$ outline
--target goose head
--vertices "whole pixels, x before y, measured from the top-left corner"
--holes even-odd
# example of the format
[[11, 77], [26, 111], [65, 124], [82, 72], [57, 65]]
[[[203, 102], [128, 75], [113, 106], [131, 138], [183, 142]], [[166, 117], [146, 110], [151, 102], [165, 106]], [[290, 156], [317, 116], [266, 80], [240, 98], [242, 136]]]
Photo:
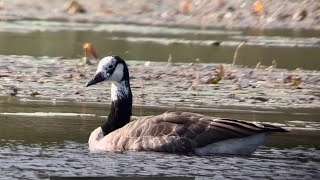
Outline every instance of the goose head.
[[124, 60], [122, 59], [118, 56], [109, 56], [102, 58], [98, 65], [96, 72], [92, 78], [87, 82], [86, 87], [105, 81], [111, 81], [116, 83], [120, 83], [123, 81], [129, 81], [129, 75], [127, 66]]
[[130, 85], [129, 80], [129, 73], [128, 68], [124, 60], [118, 56], [108, 56], [100, 60], [96, 72], [92, 78], [87, 82], [86, 87], [105, 81], [111, 81], [111, 98], [113, 102], [120, 100], [124, 101], [128, 101], [128, 103], [132, 103], [132, 97]]

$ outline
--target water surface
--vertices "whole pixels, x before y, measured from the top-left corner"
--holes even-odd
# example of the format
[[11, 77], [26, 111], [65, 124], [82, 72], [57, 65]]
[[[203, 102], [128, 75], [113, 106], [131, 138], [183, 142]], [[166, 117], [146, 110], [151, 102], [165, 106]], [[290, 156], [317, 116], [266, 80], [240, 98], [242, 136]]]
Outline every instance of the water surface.
[[[51, 176], [131, 176], [135, 175], [178, 176], [194, 176], [198, 179], [222, 179], [227, 178], [250, 179], [320, 179], [320, 173], [320, 115], [318, 109], [276, 109], [270, 110], [233, 107], [207, 108], [188, 108], [187, 110], [208, 115], [272, 123], [291, 129], [290, 133], [276, 134], [267, 141], [266, 145], [258, 149], [253, 155], [248, 157], [230, 156], [207, 156], [203, 157], [150, 152], [100, 153], [90, 153], [88, 149], [87, 140], [92, 130], [101, 125], [106, 117], [109, 106], [103, 103], [81, 103], [74, 101], [59, 99], [0, 97], [0, 179], [46, 179]], [[82, 47], [83, 42], [93, 42], [100, 56], [116, 54], [128, 59], [159, 61], [166, 61], [171, 53], [173, 62], [193, 62], [197, 60], [201, 62], [220, 63], [231, 63], [235, 49], [241, 42], [246, 41], [245, 45], [240, 49], [237, 64], [254, 66], [260, 61], [265, 65], [271, 65], [272, 60], [276, 60], [278, 67], [293, 69], [300, 67], [313, 70], [320, 70], [320, 63], [318, 59], [320, 50], [319, 33], [314, 31], [270, 30], [265, 31], [255, 30], [231, 30], [215, 29], [203, 30], [179, 28], [152, 27], [148, 26], [115, 24], [68, 23], [58, 22], [25, 21], [15, 21], [11, 22], [0, 22], [0, 54], [7, 55], [21, 55], [78, 58], [83, 56]], [[134, 105], [133, 119], [143, 116], [160, 114], [168, 110], [185, 110], [184, 108], [164, 106], [156, 107]]]
[[197, 61], [215, 63], [231, 63], [236, 49], [241, 42], [247, 42], [241, 48], [238, 54], [237, 64], [254, 66], [259, 62], [267, 66], [271, 65], [274, 60], [277, 62], [277, 67], [292, 69], [301, 68], [315, 70], [320, 70], [320, 61], [318, 61], [320, 53], [320, 39], [319, 32], [310, 30], [272, 30], [240, 29], [236, 30], [214, 29], [208, 29], [204, 30], [198, 29], [176, 28], [170, 28], [158, 26], [147, 26], [127, 24], [103, 24], [81, 23], [48, 22], [40, 21], [15, 21], [11, 22], [1, 22], [0, 35], [0, 54], [9, 55], [49, 56], [54, 57], [61, 56], [69, 58], [78, 58], [83, 56], [82, 45], [85, 42], [93, 42], [100, 57], [113, 54], [117, 54], [127, 59], [157, 61], [167, 61], [170, 53], [174, 62], [193, 62]]
[[[279, 113], [245, 111], [239, 112], [230, 110], [229, 112], [219, 109], [209, 112], [197, 110], [204, 114], [251, 120], [257, 120], [265, 122], [277, 122], [281, 124], [291, 125], [291, 132], [272, 136], [268, 141], [266, 145], [258, 149], [253, 155], [248, 157], [230, 156], [209, 156], [201, 157], [190, 155], [180, 155], [151, 152], [99, 153], [90, 153], [88, 149], [87, 140], [92, 130], [99, 126], [104, 120], [109, 106], [104, 104], [64, 102], [60, 101], [55, 102], [36, 99], [22, 100], [18, 98], [1, 98], [0, 115], [0, 164], [1, 178], [15, 178], [42, 179], [51, 176], [132, 176], [137, 175], [178, 176], [194, 176], [198, 179], [213, 179], [230, 178], [249, 179], [253, 178], [290, 179], [315, 179], [320, 177], [320, 144], [318, 140], [320, 136], [320, 126], [317, 113], [307, 113], [302, 115], [294, 114], [294, 111]], [[134, 106], [134, 118], [145, 115], [162, 113], [165, 109], [157, 109]]]

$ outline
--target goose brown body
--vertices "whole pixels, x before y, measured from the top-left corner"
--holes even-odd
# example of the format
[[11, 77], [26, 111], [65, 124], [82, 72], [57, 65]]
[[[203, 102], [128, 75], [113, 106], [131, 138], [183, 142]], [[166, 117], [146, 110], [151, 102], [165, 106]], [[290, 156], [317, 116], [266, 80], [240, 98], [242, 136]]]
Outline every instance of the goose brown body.
[[[261, 133], [279, 132], [283, 132], [286, 130], [272, 125], [252, 123], [238, 120], [209, 117], [199, 114], [187, 112], [169, 112], [156, 116], [148, 116], [129, 123], [123, 127], [112, 132], [108, 136], [95, 139], [101, 143], [95, 150], [122, 151], [128, 150], [147, 151], [173, 152], [178, 153], [183, 153], [194, 152], [198, 148], [204, 147], [208, 145], [230, 139], [239, 139]], [[101, 130], [98, 128], [97, 133]]]
[[258, 147], [264, 143], [268, 135], [274, 132], [287, 132], [283, 128], [275, 126], [269, 124], [249, 122], [225, 118], [211, 117], [195, 113], [187, 112], [167, 112], [163, 114], [155, 116], [149, 116], [130, 122], [132, 106], [132, 97], [129, 80], [129, 72], [124, 60], [117, 56], [111, 56], [105, 58], [100, 61], [96, 74], [87, 84], [87, 86], [106, 80], [113, 81], [111, 90], [112, 104], [110, 113], [106, 122], [91, 133], [88, 143], [91, 151], [124, 151], [128, 150], [145, 151], [155, 151], [181, 153], [194, 153], [199, 155], [220, 154], [233, 154], [248, 155], [254, 152]]

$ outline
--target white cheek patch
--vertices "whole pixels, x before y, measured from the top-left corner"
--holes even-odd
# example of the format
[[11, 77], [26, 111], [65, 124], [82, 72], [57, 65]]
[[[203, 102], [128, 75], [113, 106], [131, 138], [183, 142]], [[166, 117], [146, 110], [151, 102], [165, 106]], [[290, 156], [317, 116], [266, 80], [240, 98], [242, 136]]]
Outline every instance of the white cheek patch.
[[108, 79], [113, 81], [120, 82], [122, 80], [123, 76], [123, 71], [124, 67], [123, 64], [118, 64], [112, 74], [110, 78]]
[[101, 72], [103, 77], [107, 79], [112, 75], [109, 73], [108, 72], [109, 66], [112, 65], [114, 66], [116, 62], [116, 59], [114, 57], [110, 56], [103, 58], [99, 63], [97, 68], [96, 73], [100, 73]]

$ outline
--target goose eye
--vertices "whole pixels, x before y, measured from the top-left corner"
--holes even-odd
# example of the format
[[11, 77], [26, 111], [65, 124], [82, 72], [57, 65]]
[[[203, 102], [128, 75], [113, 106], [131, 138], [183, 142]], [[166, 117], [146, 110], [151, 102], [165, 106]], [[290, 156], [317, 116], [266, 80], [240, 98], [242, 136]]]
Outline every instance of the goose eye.
[[111, 69], [114, 67], [113, 65], [109, 65], [108, 68]]

